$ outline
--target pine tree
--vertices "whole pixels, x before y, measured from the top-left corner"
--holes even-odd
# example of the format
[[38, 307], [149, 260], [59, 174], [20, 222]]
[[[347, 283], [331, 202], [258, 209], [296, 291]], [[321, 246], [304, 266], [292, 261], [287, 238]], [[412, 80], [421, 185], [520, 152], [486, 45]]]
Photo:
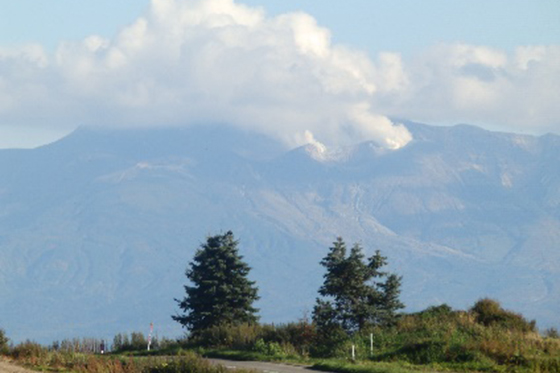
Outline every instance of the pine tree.
[[324, 282], [318, 292], [324, 299], [318, 298], [313, 313], [313, 318], [320, 332], [332, 335], [338, 335], [335, 329], [340, 329], [349, 334], [373, 325], [384, 325], [393, 322], [396, 316], [396, 311], [405, 306], [398, 300], [402, 278], [379, 270], [387, 264], [387, 258], [382, 256], [378, 250], [366, 263], [362, 248], [355, 243], [348, 256], [345, 242], [339, 237], [334, 243], [326, 257], [320, 262], [326, 269]]
[[176, 299], [180, 308], [186, 313], [182, 315], [176, 315], [171, 317], [194, 334], [200, 331], [217, 325], [228, 324], [254, 323], [258, 319], [256, 315], [257, 309], [252, 306], [253, 302], [259, 299], [255, 283], [247, 278], [250, 268], [242, 259], [237, 250], [238, 241], [234, 240], [233, 232], [229, 231], [225, 234], [209, 237], [196, 253], [186, 272], [186, 276], [193, 286], [185, 285], [186, 296], [182, 300]]

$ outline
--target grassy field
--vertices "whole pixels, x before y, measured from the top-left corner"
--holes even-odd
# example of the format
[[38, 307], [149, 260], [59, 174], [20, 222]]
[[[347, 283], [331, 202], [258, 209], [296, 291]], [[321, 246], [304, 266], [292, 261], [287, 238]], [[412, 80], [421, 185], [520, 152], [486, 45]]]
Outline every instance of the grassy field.
[[[227, 325], [211, 328], [192, 338], [176, 341], [163, 339], [154, 343], [152, 352], [146, 351], [146, 338], [140, 333], [134, 333], [130, 336], [121, 334], [115, 336], [111, 354], [100, 355], [99, 341], [87, 339], [57, 342], [47, 347], [30, 342], [8, 347], [6, 337], [0, 334], [0, 351], [18, 363], [38, 370], [55, 372], [160, 373], [221, 373], [225, 369], [210, 365], [202, 356], [241, 360], [282, 361], [310, 365], [319, 370], [347, 373], [396, 373], [433, 372], [560, 373], [560, 339], [557, 331], [553, 329], [541, 334], [536, 330], [535, 323], [527, 321], [520, 315], [504, 310], [495, 301], [483, 300], [468, 311], [455, 311], [446, 306], [432, 307], [422, 312], [401, 316], [395, 325], [374, 328], [350, 335], [336, 333], [321, 337], [313, 324], [305, 320], [282, 325], [245, 324], [233, 326]], [[356, 352], [353, 359], [351, 354], [352, 348]]]

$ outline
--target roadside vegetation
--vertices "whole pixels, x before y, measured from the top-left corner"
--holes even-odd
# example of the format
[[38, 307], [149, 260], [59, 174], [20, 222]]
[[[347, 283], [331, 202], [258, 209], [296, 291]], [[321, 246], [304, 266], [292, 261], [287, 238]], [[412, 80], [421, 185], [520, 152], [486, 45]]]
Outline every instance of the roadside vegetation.
[[[11, 346], [2, 332], [4, 343], [1, 347], [3, 355], [19, 364], [39, 370], [60, 372], [163, 373], [222, 373], [224, 369], [210, 365], [202, 356], [244, 360], [280, 361], [313, 365], [316, 369], [349, 373], [401, 373], [419, 371], [484, 372], [560, 372], [560, 341], [556, 329], [550, 329], [541, 335], [535, 328], [534, 323], [526, 320], [520, 315], [503, 309], [495, 300], [483, 299], [468, 310], [453, 310], [445, 305], [429, 308], [421, 312], [401, 315], [395, 325], [374, 328], [350, 335], [341, 335], [334, 345], [330, 339], [331, 349], [326, 357], [324, 344], [313, 322], [305, 318], [296, 322], [279, 325], [249, 323], [237, 325], [217, 325], [203, 331], [196, 336], [185, 337], [179, 340], [163, 339], [153, 341], [153, 349], [148, 352], [145, 345], [135, 344], [148, 340], [140, 333], [133, 333], [136, 337], [122, 333], [115, 336], [113, 342], [107, 345], [112, 349], [103, 355], [91, 348], [96, 340], [90, 339], [56, 342], [47, 347], [29, 341]], [[352, 344], [355, 349], [355, 361], [351, 358]]]
[[557, 329], [550, 329], [540, 335], [535, 323], [514, 312], [505, 309], [494, 299], [481, 299], [468, 310], [455, 310], [445, 304], [431, 307], [421, 312], [405, 314], [399, 311], [405, 306], [399, 300], [402, 277], [383, 271], [388, 261], [378, 250], [369, 259], [364, 256], [362, 248], [356, 243], [349, 251], [341, 237], [336, 240], [321, 263], [325, 269], [324, 282], [320, 289], [312, 314], [294, 322], [279, 325], [258, 323], [257, 310], [251, 305], [258, 297], [256, 284], [248, 279], [250, 268], [242, 259], [232, 232], [211, 237], [200, 247], [185, 273], [189, 281], [183, 298], [176, 301], [183, 313], [171, 316], [187, 330], [183, 339], [175, 340], [146, 337], [141, 333], [118, 333], [111, 342], [88, 338], [52, 342], [48, 347], [29, 341], [16, 345], [10, 344], [4, 332], [0, 330], [0, 353], [18, 363], [38, 370], [56, 372], [111, 373], [223, 373], [225, 368], [212, 365], [201, 357], [218, 357], [236, 360], [279, 361], [311, 365], [314, 369], [346, 373], [376, 373], [446, 372], [547, 373], [560, 372], [560, 339]]
[[[317, 369], [352, 373], [362, 372], [425, 370], [436, 371], [519, 372], [560, 372], [560, 340], [557, 333], [553, 328], [542, 335], [537, 331], [534, 323], [513, 312], [505, 310], [495, 300], [481, 299], [469, 310], [456, 311], [445, 305], [430, 308], [418, 313], [401, 315], [393, 326], [374, 327], [351, 335], [339, 335], [337, 339], [322, 340], [315, 324], [306, 320], [278, 326], [266, 325], [261, 326], [249, 325], [214, 328], [190, 340], [190, 348], [198, 348], [214, 356], [233, 358], [263, 360], [286, 360], [312, 363]], [[352, 361], [352, 346], [354, 346], [355, 357]], [[329, 345], [329, 350], [325, 349], [325, 344]]]

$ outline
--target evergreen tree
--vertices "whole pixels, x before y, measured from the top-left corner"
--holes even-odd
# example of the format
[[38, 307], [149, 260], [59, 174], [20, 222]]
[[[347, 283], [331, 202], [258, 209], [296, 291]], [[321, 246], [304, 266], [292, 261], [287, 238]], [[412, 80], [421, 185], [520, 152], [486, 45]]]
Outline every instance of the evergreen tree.
[[255, 283], [247, 278], [250, 268], [247, 264], [243, 262], [237, 248], [238, 243], [230, 230], [226, 234], [209, 237], [196, 253], [186, 272], [186, 276], [193, 286], [185, 285], [186, 296], [181, 300], [175, 299], [185, 314], [171, 317], [194, 334], [199, 331], [222, 324], [231, 324], [252, 323], [257, 321], [256, 310], [252, 305], [254, 301], [259, 299]]
[[327, 272], [324, 276], [324, 282], [318, 292], [324, 299], [318, 298], [313, 313], [313, 318], [320, 332], [329, 335], [338, 335], [337, 328], [349, 334], [373, 325], [383, 325], [393, 323], [396, 317], [396, 311], [405, 306], [398, 300], [402, 278], [393, 274], [389, 274], [380, 270], [387, 262], [387, 258], [382, 256], [378, 250], [366, 263], [362, 248], [355, 243], [348, 256], [345, 242], [339, 237], [334, 243], [326, 257], [321, 261], [321, 265], [325, 267]]

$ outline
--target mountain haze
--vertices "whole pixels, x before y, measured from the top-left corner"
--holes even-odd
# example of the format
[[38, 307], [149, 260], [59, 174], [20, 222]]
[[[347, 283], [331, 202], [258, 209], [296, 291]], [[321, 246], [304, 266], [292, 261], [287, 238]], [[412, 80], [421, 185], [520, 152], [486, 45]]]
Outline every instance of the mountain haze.
[[232, 230], [240, 241], [240, 252], [253, 269], [249, 277], [257, 281], [262, 299], [258, 304], [263, 322], [283, 322], [297, 319], [312, 309], [323, 272], [319, 262], [336, 236], [342, 236], [348, 244], [360, 242], [368, 255], [379, 248], [389, 259], [391, 269], [404, 277], [402, 299], [411, 311], [446, 302], [456, 308], [470, 307], [477, 299], [487, 296], [498, 299], [503, 305], [538, 321], [539, 327], [559, 326], [560, 284], [560, 136], [552, 135], [537, 137], [487, 131], [473, 126], [438, 127], [406, 122], [414, 140], [401, 150], [389, 151], [369, 142], [334, 151], [314, 144], [288, 151], [271, 139], [224, 126], [202, 126], [183, 129], [108, 130], [81, 128], [62, 140], [34, 150], [0, 150], [0, 297], [1, 325], [15, 341], [30, 338], [46, 342], [74, 336], [93, 336], [110, 339], [116, 332], [147, 331], [151, 321], [160, 335], [175, 336], [182, 332], [170, 316], [178, 310], [173, 299], [184, 296], [185, 269], [206, 235]]

